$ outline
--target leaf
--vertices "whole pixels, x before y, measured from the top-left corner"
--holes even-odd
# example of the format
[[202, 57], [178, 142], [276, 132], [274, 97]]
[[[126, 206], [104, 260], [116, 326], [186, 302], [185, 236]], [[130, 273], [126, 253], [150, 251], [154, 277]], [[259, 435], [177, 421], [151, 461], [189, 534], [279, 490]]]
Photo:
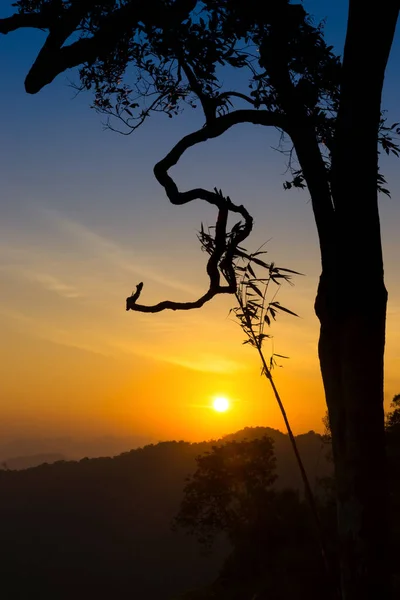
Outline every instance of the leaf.
[[281, 284], [280, 282], [275, 279], [279, 278], [283, 278], [286, 279], [284, 275], [278, 276], [280, 275], [271, 275], [271, 279], [275, 284], [280, 286]]
[[303, 275], [301, 276], [305, 275], [301, 273], [293, 270], [279, 267], [276, 267], [276, 269], [278, 269], [280, 271], [286, 272], [298, 275]]
[[249, 300], [251, 301], [248, 301], [248, 304], [254, 307], [262, 309], [262, 305], [258, 303], [253, 300]]
[[256, 285], [251, 282], [248, 282], [248, 284], [251, 288], [252, 289], [262, 298], [263, 298], [263, 294], [262, 293]]
[[256, 278], [255, 272], [254, 272], [253, 268], [252, 268], [250, 263], [249, 263], [247, 268], [248, 268], [249, 271], [252, 276], [252, 277]]
[[269, 270], [270, 266], [270, 265], [260, 259], [256, 258], [253, 258], [252, 261], [256, 264], [260, 266]]
[[266, 314], [264, 318], [264, 320], [267, 324], [269, 326], [271, 325], [271, 321], [268, 315]]
[[277, 309], [287, 313], [293, 316], [298, 317], [300, 316], [298, 315], [292, 311], [284, 307], [278, 302], [274, 302], [269, 306], [273, 306]]
[[274, 356], [285, 359], [289, 359], [290, 357], [282, 355], [275, 353], [274, 352]]

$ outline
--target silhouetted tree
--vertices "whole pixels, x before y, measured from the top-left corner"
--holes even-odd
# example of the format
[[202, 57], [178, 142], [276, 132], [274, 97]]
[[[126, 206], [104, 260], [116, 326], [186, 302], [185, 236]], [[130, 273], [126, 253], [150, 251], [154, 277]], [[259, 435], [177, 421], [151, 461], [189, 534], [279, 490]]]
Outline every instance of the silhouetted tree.
[[275, 468], [276, 463], [272, 440], [266, 437], [249, 441], [228, 442], [197, 458], [197, 469], [189, 479], [184, 489], [184, 497], [175, 523], [197, 537], [208, 549], [218, 535], [225, 534], [231, 542], [233, 550], [224, 565], [214, 587], [217, 597], [244, 600], [256, 593], [258, 598], [291, 598], [296, 591], [296, 597], [320, 598], [326, 582], [318, 546], [315, 541], [309, 507], [302, 502], [297, 491], [291, 490], [278, 491], [272, 487], [276, 479]]
[[266, 508], [274, 495], [272, 487], [276, 479], [276, 461], [271, 438], [264, 437], [250, 441], [234, 441], [213, 447], [211, 451], [199, 456], [196, 460], [197, 468], [195, 472], [189, 479], [184, 489], [184, 497], [176, 523], [197, 534], [199, 541], [209, 546], [218, 532], [225, 532], [234, 546], [265, 518]]
[[[292, 178], [285, 186], [308, 187], [318, 233], [322, 268], [315, 308], [321, 324], [319, 356], [330, 420], [335, 468], [343, 595], [346, 600], [389, 597], [390, 579], [387, 575], [386, 470], [383, 400], [383, 368], [387, 295], [385, 288], [377, 196], [378, 188], [387, 193], [382, 175], [378, 171], [378, 140], [386, 153], [397, 152], [389, 133], [381, 114], [381, 91], [399, 10], [397, 0], [383, 0], [377, 5], [359, 0], [350, 0], [346, 41], [341, 63], [324, 41], [321, 27], [314, 25], [301, 5], [291, 5], [285, 0], [272, 0], [266, 4], [257, 0], [158, 0], [139, 2], [135, 0], [18, 0], [16, 15], [0, 21], [0, 32], [6, 33], [21, 27], [35, 27], [50, 32], [25, 81], [27, 91], [34, 94], [69, 67], [80, 66], [81, 87], [95, 89], [95, 107], [122, 120], [130, 133], [153, 111], [164, 111], [171, 117], [179, 111], [183, 103], [201, 105], [205, 118], [204, 128], [182, 139], [155, 168], [155, 174], [173, 204], [182, 204], [199, 198], [219, 207], [221, 232], [229, 210], [240, 213], [245, 223], [232, 238], [236, 246], [251, 232], [252, 220], [244, 208], [202, 188], [182, 193], [167, 172], [189, 147], [218, 136], [237, 123], [245, 122], [276, 127], [291, 140], [297, 163], [292, 162]], [[234, 292], [235, 282], [219, 285], [218, 261], [225, 259], [229, 249], [220, 245], [210, 268], [210, 290], [196, 303], [162, 302], [152, 308], [131, 301], [127, 308], [152, 312], [166, 309], [199, 307], [217, 293]], [[217, 68], [224, 67], [247, 70], [251, 91], [224, 89]], [[139, 69], [135, 81], [122, 81], [128, 63]]]

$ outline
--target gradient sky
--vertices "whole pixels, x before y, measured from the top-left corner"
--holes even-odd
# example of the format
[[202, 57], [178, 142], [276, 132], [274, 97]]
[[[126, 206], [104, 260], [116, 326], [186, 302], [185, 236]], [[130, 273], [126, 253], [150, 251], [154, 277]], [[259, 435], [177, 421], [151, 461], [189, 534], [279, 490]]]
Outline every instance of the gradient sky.
[[[149, 303], [164, 299], [193, 299], [206, 289], [205, 260], [195, 234], [201, 223], [214, 224], [214, 211], [200, 202], [182, 207], [172, 207], [152, 175], [153, 165], [185, 134], [202, 125], [199, 113], [188, 111], [175, 119], [154, 116], [130, 138], [102, 129], [101, 117], [90, 109], [90, 94], [75, 95], [68, 82], [77, 78], [73, 71], [63, 75], [34, 97], [24, 94], [23, 80], [45, 34], [25, 30], [0, 38], [0, 68], [3, 85], [0, 97], [1, 140], [0, 253], [0, 434], [4, 440], [38, 437], [140, 436], [150, 439], [207, 439], [247, 426], [264, 425], [284, 429], [266, 381], [261, 378], [256, 353], [242, 344], [243, 334], [227, 315], [233, 299], [220, 297], [198, 312], [149, 314], [125, 313], [125, 299], [140, 280], [145, 282], [143, 302]], [[319, 430], [325, 409], [317, 359], [318, 322], [312, 311], [319, 271], [317, 238], [307, 192], [282, 190], [286, 161], [270, 147], [277, 144], [276, 132], [243, 124], [219, 139], [189, 151], [174, 172], [181, 188], [217, 186], [251, 211], [256, 222], [251, 249], [268, 239], [268, 259], [306, 274], [280, 293], [280, 301], [302, 316], [299, 320], [283, 314], [274, 330], [274, 351], [291, 356], [282, 369], [276, 369], [276, 380], [296, 432]], [[400, 206], [400, 163], [391, 158], [382, 164], [393, 197], [380, 199], [389, 305], [386, 368], [386, 400], [400, 391], [400, 288], [398, 277]], [[312, 0], [304, 4], [319, 19], [327, 16], [326, 37], [341, 52], [345, 30], [347, 2]], [[384, 106], [394, 120], [399, 119], [400, 86], [397, 66], [400, 60], [400, 43], [397, 37], [386, 76]], [[231, 398], [232, 409], [219, 415], [209, 408], [212, 397], [219, 394]], [[12, 13], [11, 3], [2, 1], [2, 17]]]

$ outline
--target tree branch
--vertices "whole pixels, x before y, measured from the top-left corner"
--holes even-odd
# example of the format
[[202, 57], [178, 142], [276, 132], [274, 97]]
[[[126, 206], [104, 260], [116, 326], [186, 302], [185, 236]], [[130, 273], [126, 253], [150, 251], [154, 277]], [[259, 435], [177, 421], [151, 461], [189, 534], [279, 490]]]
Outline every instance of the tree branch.
[[335, 245], [334, 241], [336, 217], [331, 195], [327, 171], [319, 148], [314, 126], [308, 116], [300, 94], [292, 83], [287, 57], [287, 47], [283, 28], [284, 21], [277, 20], [273, 30], [274, 59], [271, 59], [271, 52], [260, 47], [260, 51], [263, 56], [264, 62], [269, 68], [271, 82], [279, 94], [291, 131], [290, 135], [309, 191], [320, 243], [322, 267], [327, 269], [331, 263]]
[[215, 98], [208, 97], [203, 91], [200, 82], [189, 63], [182, 58], [178, 59], [179, 64], [185, 75], [192, 90], [197, 96], [201, 104], [205, 118], [207, 124], [211, 124], [216, 118], [216, 110], [217, 106]]
[[38, 13], [22, 14], [24, 13], [18, 13], [6, 18], [0, 19], [0, 33], [5, 35], [18, 29], [25, 28], [48, 29], [50, 26], [50, 21], [48, 17]]
[[[217, 207], [219, 211], [215, 231], [215, 238], [209, 249], [210, 257], [206, 267], [210, 283], [208, 291], [196, 301], [184, 302], [163, 301], [152, 306], [137, 304], [142, 288], [138, 286], [136, 292], [126, 299], [126, 310], [150, 313], [156, 313], [167, 309], [174, 310], [187, 310], [199, 308], [218, 294], [233, 293], [237, 291], [236, 277], [233, 266], [234, 257], [240, 255], [239, 245], [250, 235], [253, 224], [253, 219], [244, 206], [234, 204], [229, 197], [224, 197], [221, 191], [214, 190], [214, 192], [200, 188], [193, 189], [186, 192], [179, 192], [177, 185], [168, 173], [169, 169], [176, 164], [186, 150], [197, 144], [219, 136], [235, 124], [247, 122], [278, 127], [287, 130], [285, 117], [268, 111], [250, 110], [238, 110], [218, 118], [210, 124], [206, 124], [203, 128], [184, 137], [175, 146], [154, 168], [155, 177], [164, 188], [169, 199], [174, 205], [182, 205], [197, 199], [201, 199]], [[227, 235], [226, 228], [229, 211], [241, 215], [245, 223], [240, 222], [233, 226], [232, 230]], [[220, 272], [226, 278], [227, 285], [220, 285]]]
[[185, 204], [197, 198], [202, 199], [215, 205], [214, 193], [201, 189], [195, 189], [185, 192], [179, 192], [178, 188], [173, 179], [169, 176], [168, 171], [171, 167], [175, 166], [185, 151], [189, 148], [200, 143], [220, 136], [233, 126], [242, 123], [249, 123], [267, 126], [272, 126], [284, 130], [290, 135], [289, 129], [286, 118], [282, 115], [270, 111], [258, 110], [245, 109], [235, 111], [219, 117], [210, 124], [206, 124], [203, 128], [192, 133], [182, 138], [168, 154], [158, 163], [154, 166], [154, 173], [157, 180], [164, 188], [169, 199], [173, 204], [178, 205]]
[[[194, 8], [197, 0], [177, 0], [172, 6], [167, 8], [160, 1], [146, 2], [139, 0], [132, 0], [120, 8], [104, 16], [97, 30], [90, 38], [82, 38], [66, 46], [62, 45], [65, 41], [76, 29], [77, 23], [73, 27], [74, 18], [78, 12], [82, 18], [90, 12], [91, 3], [73, 3], [70, 9], [60, 18], [54, 21], [43, 10], [39, 13], [19, 13], [5, 19], [0, 19], [0, 33], [5, 34], [23, 27], [33, 27], [41, 29], [49, 29], [50, 33], [46, 41], [33, 64], [25, 80], [26, 93], [35, 94], [54, 80], [56, 76], [66, 70], [84, 63], [92, 63], [112, 50], [124, 34], [133, 30], [140, 21], [164, 28], [173, 29], [174, 25], [186, 19]], [[57, 29], [57, 35], [52, 36], [51, 28], [53, 24]], [[57, 36], [62, 31], [68, 35]]]
[[225, 91], [227, 92], [223, 92], [218, 95], [217, 100], [221, 100], [226, 98], [228, 101], [230, 97], [236, 97], [245, 101], [254, 106], [255, 105], [255, 101], [249, 96], [245, 94], [239, 92], [233, 91]]
[[[149, 313], [156, 313], [165, 310], [188, 310], [200, 308], [218, 294], [233, 294], [238, 289], [232, 263], [235, 251], [239, 245], [251, 232], [254, 220], [243, 206], [234, 206], [229, 197], [225, 198], [216, 189], [213, 194], [216, 202], [220, 205], [216, 227], [215, 242], [207, 266], [207, 272], [210, 282], [209, 290], [196, 301], [186, 302], [163, 301], [155, 305], [141, 305], [137, 303], [143, 287], [142, 283], [137, 286], [136, 292], [126, 299], [126, 310]], [[229, 210], [234, 209], [246, 219], [244, 224], [239, 223], [234, 226], [227, 241], [226, 227]], [[220, 268], [228, 282], [228, 285], [220, 285]]]

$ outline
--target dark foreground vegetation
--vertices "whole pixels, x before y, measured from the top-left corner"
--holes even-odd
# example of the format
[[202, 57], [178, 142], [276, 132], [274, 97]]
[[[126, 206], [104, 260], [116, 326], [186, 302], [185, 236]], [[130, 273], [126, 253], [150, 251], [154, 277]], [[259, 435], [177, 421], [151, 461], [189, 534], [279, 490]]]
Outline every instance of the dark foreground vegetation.
[[[147, 600], [184, 598], [188, 600], [215, 598], [235, 600], [303, 598], [310, 600], [323, 597], [327, 584], [314, 529], [307, 505], [302, 500], [301, 485], [287, 436], [268, 428], [250, 428], [217, 441], [192, 444], [185, 442], [165, 442], [124, 453], [113, 458], [84, 459], [78, 462], [58, 462], [20, 471], [0, 470], [1, 547], [0, 552], [2, 598], [11, 599], [39, 598], [43, 600], [69, 599], [142, 598]], [[336, 567], [336, 544], [332, 470], [329, 443], [312, 431], [296, 438], [318, 498], [322, 522], [334, 571]], [[400, 444], [400, 412], [397, 406], [387, 422], [394, 540], [400, 536], [399, 518], [400, 500], [399, 470]]]

